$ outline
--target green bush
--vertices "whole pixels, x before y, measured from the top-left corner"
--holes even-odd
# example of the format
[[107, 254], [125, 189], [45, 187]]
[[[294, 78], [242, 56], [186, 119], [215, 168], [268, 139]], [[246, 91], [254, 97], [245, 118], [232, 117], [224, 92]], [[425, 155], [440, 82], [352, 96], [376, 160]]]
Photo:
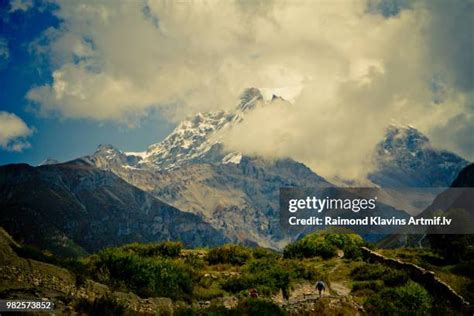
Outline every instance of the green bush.
[[203, 300], [205, 301], [215, 299], [213, 298], [223, 297], [225, 293], [222, 289], [214, 287], [210, 287], [208, 288], [199, 286], [195, 286], [193, 292], [193, 298], [197, 300]]
[[200, 258], [198, 255], [191, 253], [192, 254], [188, 254], [184, 259], [184, 263], [188, 265], [197, 270], [204, 268], [205, 264], [206, 264], [204, 259]]
[[241, 276], [229, 278], [224, 281], [221, 286], [225, 291], [232, 293], [237, 293], [248, 289], [254, 287], [254, 289], [258, 285], [254, 278], [250, 278], [249, 276], [245, 275]]
[[286, 246], [284, 250], [284, 258], [304, 258], [319, 257], [326, 259], [336, 256], [338, 248], [339, 249], [343, 250], [346, 257], [350, 259], [360, 258], [362, 254], [359, 247], [364, 243], [360, 236], [353, 234], [341, 234], [320, 232], [311, 234]]
[[272, 316], [287, 315], [286, 311], [285, 311], [273, 302], [265, 300], [259, 299], [247, 299], [240, 302], [238, 306], [234, 310], [240, 315], [251, 315], [268, 316]]
[[337, 248], [334, 246], [323, 241], [319, 242], [311, 241], [302, 239], [286, 246], [284, 250], [284, 258], [303, 258], [320, 257], [324, 259], [328, 259], [334, 257], [337, 252]]
[[186, 298], [192, 293], [193, 285], [193, 273], [190, 268], [179, 262], [163, 258], [144, 258], [119, 248], [109, 248], [98, 253], [93, 263], [93, 270], [97, 272], [102, 271], [106, 271], [108, 275], [108, 283], [112, 285], [124, 285], [129, 289], [141, 296], [156, 296], [169, 297], [174, 299], [179, 298]]
[[312, 281], [321, 280], [326, 278], [326, 275], [324, 274], [313, 265], [300, 260], [284, 260], [283, 264], [290, 269], [291, 277], [296, 280], [300, 279]]
[[209, 251], [207, 255], [207, 260], [211, 265], [220, 264], [243, 265], [246, 261], [250, 259], [252, 255], [251, 251], [247, 248], [237, 245], [228, 244], [223, 246], [214, 248]]
[[386, 286], [392, 287], [397, 286], [403, 285], [409, 280], [409, 276], [406, 272], [394, 269], [384, 266], [380, 264], [365, 264], [355, 268], [351, 271], [351, 275], [352, 279], [357, 281], [376, 280], [382, 280]]
[[389, 269], [384, 266], [380, 264], [363, 264], [365, 265], [355, 267], [351, 272], [351, 276], [353, 280], [361, 281], [368, 280], [377, 280], [382, 278], [387, 271]]
[[351, 245], [345, 245], [343, 249], [344, 253], [344, 258], [350, 259], [354, 259], [353, 260], [362, 258], [362, 252], [360, 246], [349, 244]]
[[368, 313], [368, 314], [381, 315], [394, 315], [392, 314], [401, 315], [428, 315], [432, 305], [432, 298], [425, 289], [418, 284], [413, 282], [408, 282], [405, 286], [384, 289], [378, 293], [368, 298], [364, 305]]
[[382, 279], [384, 282], [386, 286], [392, 287], [399, 286], [403, 285], [407, 283], [409, 279], [409, 277], [407, 273], [403, 271], [392, 269], [387, 269], [385, 273], [382, 277]]
[[183, 246], [181, 242], [165, 241], [166, 242], [154, 243], [145, 243], [147, 244], [139, 243], [133, 243], [119, 247], [126, 251], [132, 252], [142, 257], [156, 257], [154, 256], [170, 257], [174, 258], [179, 256], [181, 252]]
[[365, 290], [370, 290], [376, 292], [382, 290], [384, 286], [382, 281], [378, 280], [374, 280], [376, 281], [357, 281], [353, 283], [352, 290], [353, 292]]
[[253, 257], [256, 259], [261, 259], [266, 258], [275, 259], [280, 257], [280, 255], [274, 251], [266, 248], [258, 247], [254, 249], [253, 250]]
[[265, 259], [252, 260], [242, 269], [242, 273], [240, 276], [227, 279], [222, 284], [223, 289], [229, 292], [236, 293], [247, 290], [250, 288], [256, 288], [268, 294], [273, 294], [280, 290], [287, 291], [289, 290], [291, 278], [290, 272], [291, 270], [287, 267], [283, 266], [279, 260], [265, 258]]

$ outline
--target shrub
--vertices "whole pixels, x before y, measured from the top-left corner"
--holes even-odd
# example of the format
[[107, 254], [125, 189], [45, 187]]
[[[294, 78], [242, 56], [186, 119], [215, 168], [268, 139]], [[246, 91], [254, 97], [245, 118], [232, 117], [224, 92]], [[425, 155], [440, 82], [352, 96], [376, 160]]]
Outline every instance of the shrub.
[[120, 247], [122, 249], [126, 251], [132, 252], [142, 257], [152, 257], [157, 256], [170, 257], [174, 258], [179, 256], [181, 252], [183, 246], [181, 242], [165, 241], [166, 242], [154, 243], [149, 243], [145, 244], [139, 243], [133, 243]]
[[326, 276], [312, 265], [300, 260], [298, 261], [286, 260], [282, 263], [289, 268], [291, 273], [291, 277], [294, 279], [302, 279], [312, 281], [321, 280], [326, 278]]
[[133, 253], [123, 251], [122, 249], [112, 248], [99, 252], [93, 263], [95, 271], [106, 271], [109, 275], [109, 281], [112, 285], [125, 284], [127, 288], [142, 296], [156, 296], [169, 297], [174, 299], [188, 297], [192, 292], [193, 286], [192, 271], [186, 266], [179, 262], [174, 261], [170, 259], [158, 258], [143, 258]]
[[224, 296], [225, 292], [221, 289], [215, 287], [211, 287], [207, 288], [199, 286], [196, 286], [193, 291], [193, 298], [197, 300], [203, 300], [205, 301]]
[[410, 282], [403, 286], [392, 288], [386, 288], [379, 293], [370, 297], [365, 303], [364, 305], [369, 314], [386, 314], [390, 315], [395, 314], [404, 315], [402, 314], [415, 315], [425, 315], [429, 313], [432, 305], [432, 298], [425, 289], [415, 282]]
[[275, 259], [280, 257], [280, 255], [274, 251], [272, 251], [272, 250], [260, 247], [256, 247], [258, 248], [253, 249], [253, 257], [256, 259], [261, 259], [266, 258]]
[[352, 245], [346, 245], [343, 249], [344, 253], [344, 257], [348, 259], [358, 259], [362, 258], [362, 252], [360, 248], [360, 246]]
[[351, 275], [352, 279], [359, 281], [370, 280], [374, 280], [381, 279], [382, 277], [386, 272], [388, 268], [387, 268], [380, 264], [364, 264], [364, 265], [356, 267], [351, 271]]
[[205, 263], [204, 259], [200, 258], [198, 255], [191, 253], [186, 256], [184, 260], [184, 263], [190, 266], [195, 269], [199, 270], [205, 267]]
[[257, 285], [254, 279], [249, 277], [250, 276], [245, 275], [245, 276], [232, 277], [224, 281], [221, 286], [225, 291], [233, 293], [238, 293], [238, 292], [246, 290], [253, 287], [256, 287]]
[[407, 283], [409, 279], [409, 277], [407, 273], [403, 271], [392, 269], [387, 269], [386, 273], [382, 276], [382, 279], [386, 285], [390, 287], [399, 286], [403, 285]]
[[337, 251], [336, 247], [323, 241], [313, 241], [302, 239], [286, 246], [284, 250], [284, 258], [309, 258], [318, 256], [324, 259], [328, 259], [335, 256]]
[[370, 290], [376, 292], [377, 292], [383, 289], [383, 282], [378, 280], [374, 281], [358, 281], [353, 284], [352, 289], [353, 292], [365, 290]]
[[214, 248], [209, 251], [207, 255], [207, 260], [211, 265], [218, 264], [223, 264], [242, 265], [251, 258], [251, 251], [247, 248], [237, 245], [228, 244], [223, 246]]
[[290, 282], [291, 278], [290, 271], [287, 267], [282, 266], [282, 263], [279, 261], [266, 258], [266, 259], [253, 260], [248, 265], [244, 267], [240, 276], [228, 279], [221, 285], [223, 289], [229, 292], [236, 293], [252, 288], [256, 288], [263, 291], [267, 294], [272, 294], [280, 290], [287, 291], [289, 290]]
[[232, 310], [239, 315], [251, 315], [268, 316], [272, 316], [287, 315], [286, 311], [274, 303], [270, 301], [261, 299], [247, 299], [240, 302], [237, 307]]
[[365, 264], [354, 268], [351, 272], [351, 277], [355, 280], [359, 281], [372, 280], [380, 280], [384, 281], [385, 285], [390, 287], [399, 286], [405, 284], [409, 279], [408, 275], [406, 272], [386, 267], [380, 264]]
[[338, 234], [332, 233], [320, 232], [307, 235], [307, 236], [288, 245], [284, 250], [284, 258], [309, 258], [318, 256], [324, 259], [328, 259], [335, 256], [338, 248], [344, 251], [346, 257], [351, 259], [360, 258], [362, 254], [359, 247], [364, 243], [360, 236], [353, 234]]

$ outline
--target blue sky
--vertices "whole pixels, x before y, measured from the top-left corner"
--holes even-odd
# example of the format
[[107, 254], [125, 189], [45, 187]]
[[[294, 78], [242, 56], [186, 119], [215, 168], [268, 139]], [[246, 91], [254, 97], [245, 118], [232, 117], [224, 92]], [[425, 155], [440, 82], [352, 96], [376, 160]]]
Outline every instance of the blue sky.
[[0, 0], [0, 37], [6, 41], [9, 53], [8, 59], [0, 68], [0, 111], [5, 111], [17, 114], [34, 132], [29, 138], [30, 147], [19, 152], [0, 150], [0, 164], [24, 162], [35, 165], [40, 163], [47, 158], [51, 158], [64, 161], [88, 154], [93, 153], [99, 144], [113, 144], [118, 148], [133, 151], [142, 151], [149, 145], [157, 142], [167, 135], [175, 125], [155, 114], [141, 119], [141, 123], [136, 128], [128, 128], [114, 122], [100, 122], [83, 119], [58, 118], [57, 116], [42, 116], [37, 114], [29, 101], [25, 97], [29, 89], [33, 86], [51, 82], [51, 69], [48, 63], [40, 60], [38, 56], [31, 52], [30, 43], [36, 39], [48, 28], [58, 26], [60, 20], [51, 13], [55, 6], [50, 6], [33, 7], [27, 10], [18, 10], [11, 12], [10, 1]]
[[234, 109], [244, 88], [253, 87], [290, 94], [294, 106], [285, 109], [269, 108], [246, 120], [243, 128], [223, 137], [226, 149], [270, 157], [291, 157], [318, 171], [328, 170], [358, 174], [389, 124], [413, 125], [431, 139], [434, 146], [455, 152], [469, 160], [474, 160], [474, 128], [473, 39], [474, 1], [412, 0], [292, 1], [204, 1], [190, 2], [155, 0], [120, 1], [60, 0], [0, 0], [0, 164], [24, 162], [36, 165], [48, 157], [64, 161], [92, 153], [99, 144], [109, 144], [126, 151], [141, 151], [163, 139], [183, 119], [199, 112]]

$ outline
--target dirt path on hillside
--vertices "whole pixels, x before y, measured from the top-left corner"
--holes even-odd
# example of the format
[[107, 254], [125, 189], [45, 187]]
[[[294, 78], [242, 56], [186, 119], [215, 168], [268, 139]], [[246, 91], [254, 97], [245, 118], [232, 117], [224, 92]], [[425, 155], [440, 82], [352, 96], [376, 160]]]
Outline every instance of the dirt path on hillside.
[[[290, 294], [290, 298], [285, 302], [283, 298], [281, 293], [273, 297], [273, 300], [277, 303], [281, 305], [290, 305], [299, 304], [304, 302], [313, 301], [320, 299], [319, 293], [315, 287], [315, 284], [307, 282], [295, 285]], [[334, 298], [340, 296], [348, 296], [352, 290], [346, 286], [344, 281], [330, 281], [329, 284], [329, 288], [322, 292], [322, 298]], [[336, 265], [332, 267], [328, 274], [330, 280], [332, 275], [342, 263], [343, 252], [339, 250], [337, 254], [338, 259]]]
[[320, 298], [319, 293], [315, 287], [315, 282], [305, 282], [294, 285], [288, 300], [284, 300], [281, 292], [273, 297], [274, 302], [282, 306], [288, 312], [290, 316], [299, 315], [303, 312], [312, 315], [361, 315], [364, 309], [354, 299], [350, 294], [351, 290], [348, 286], [348, 280], [341, 280], [340, 268], [343, 263], [344, 252], [339, 251], [336, 260], [335, 265], [328, 270], [328, 277], [327, 284], [328, 288], [323, 292]]

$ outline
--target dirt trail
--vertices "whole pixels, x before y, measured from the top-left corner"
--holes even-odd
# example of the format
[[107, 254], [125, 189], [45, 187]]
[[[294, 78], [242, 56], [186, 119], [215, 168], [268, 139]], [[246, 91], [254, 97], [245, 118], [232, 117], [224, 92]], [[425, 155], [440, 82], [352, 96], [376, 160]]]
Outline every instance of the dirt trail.
[[[281, 293], [273, 297], [274, 301], [282, 305], [290, 305], [299, 304], [304, 302], [313, 301], [320, 299], [319, 292], [315, 289], [315, 284], [307, 282], [309, 283], [304, 283], [298, 284], [294, 287], [290, 294], [290, 298], [285, 303]], [[346, 286], [344, 281], [333, 281], [329, 283], [329, 288], [322, 292], [322, 298], [328, 298], [342, 296], [348, 296], [352, 290]], [[336, 265], [328, 272], [330, 280], [332, 275], [341, 264], [341, 259], [344, 255], [343, 251], [338, 251], [337, 255], [338, 259]]]
[[337, 256], [336, 261], [334, 266], [328, 270], [328, 288], [322, 292], [321, 298], [315, 287], [315, 282], [306, 282], [295, 285], [291, 291], [289, 299], [285, 301], [282, 296], [281, 292], [273, 297], [274, 301], [288, 311], [289, 315], [300, 315], [302, 311], [317, 315], [333, 314], [342, 315], [362, 315], [363, 309], [353, 298], [350, 294], [351, 290], [347, 285], [348, 281], [340, 279], [338, 268], [343, 264], [342, 260], [344, 254], [341, 250]]
[[347, 296], [350, 294], [351, 290], [351, 289], [344, 285], [343, 282], [339, 282], [333, 281], [330, 285], [330, 289], [335, 292], [338, 296]]

